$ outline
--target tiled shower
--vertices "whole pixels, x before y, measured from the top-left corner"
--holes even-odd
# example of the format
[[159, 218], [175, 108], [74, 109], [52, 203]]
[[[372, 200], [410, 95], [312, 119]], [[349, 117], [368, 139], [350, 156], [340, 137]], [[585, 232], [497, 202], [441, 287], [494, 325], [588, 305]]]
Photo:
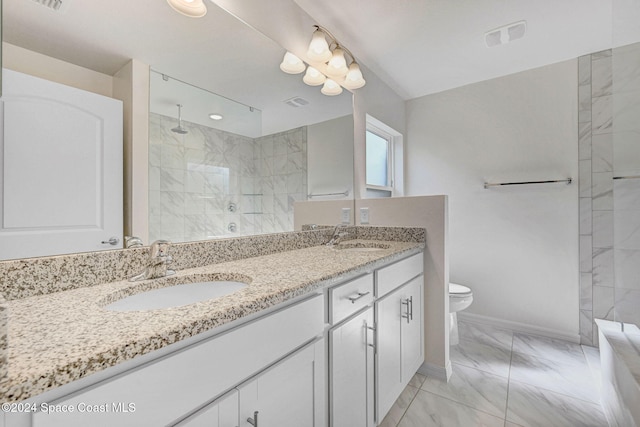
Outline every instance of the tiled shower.
[[640, 43], [579, 57], [579, 105], [580, 227], [580, 333], [582, 344], [597, 345], [597, 331], [592, 319], [599, 318], [640, 325]]
[[224, 236], [234, 236], [287, 231], [293, 231], [293, 202], [307, 198], [307, 156], [306, 127], [299, 128], [258, 138], [252, 138], [184, 121], [183, 125], [189, 133], [182, 135], [170, 131], [179, 123], [176, 119], [151, 112], [149, 136], [149, 240], [166, 239], [177, 242], [199, 240]]

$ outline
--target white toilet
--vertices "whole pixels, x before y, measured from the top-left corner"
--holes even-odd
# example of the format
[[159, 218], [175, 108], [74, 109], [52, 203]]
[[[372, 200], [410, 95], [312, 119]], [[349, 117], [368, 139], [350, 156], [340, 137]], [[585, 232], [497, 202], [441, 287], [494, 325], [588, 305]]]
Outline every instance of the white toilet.
[[450, 345], [456, 345], [459, 343], [459, 339], [457, 319], [457, 312], [465, 309], [470, 306], [473, 300], [473, 295], [470, 288], [459, 284], [449, 283], [449, 295], [450, 329]]

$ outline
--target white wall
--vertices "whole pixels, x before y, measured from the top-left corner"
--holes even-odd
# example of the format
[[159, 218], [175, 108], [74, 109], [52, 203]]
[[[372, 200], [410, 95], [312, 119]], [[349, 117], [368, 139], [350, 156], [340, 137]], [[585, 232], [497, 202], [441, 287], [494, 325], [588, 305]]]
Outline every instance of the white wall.
[[[572, 60], [407, 101], [406, 185], [407, 195], [444, 194], [449, 195], [450, 253], [450, 281], [469, 285], [474, 291], [474, 302], [466, 313], [495, 318], [517, 329], [527, 328], [551, 335], [578, 341], [578, 208], [577, 61]], [[576, 179], [572, 185], [548, 184], [484, 189], [482, 183], [558, 179], [569, 177]]]
[[13, 45], [3, 42], [2, 47], [2, 57], [3, 61], [2, 66], [9, 69], [73, 87], [106, 96], [112, 97], [113, 78], [111, 76], [82, 67], [48, 56]]
[[353, 115], [343, 117], [308, 126], [307, 130], [308, 190], [310, 194], [342, 192], [349, 191], [349, 198], [353, 198], [353, 140], [354, 130]]

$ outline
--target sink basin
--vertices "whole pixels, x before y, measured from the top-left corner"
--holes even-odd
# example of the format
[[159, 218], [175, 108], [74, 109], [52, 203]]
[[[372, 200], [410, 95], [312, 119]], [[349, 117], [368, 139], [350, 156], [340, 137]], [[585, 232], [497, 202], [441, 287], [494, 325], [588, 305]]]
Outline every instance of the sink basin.
[[[185, 283], [183, 282], [167, 284], [163, 287], [147, 290], [130, 295], [106, 304], [104, 308], [110, 311], [122, 312], [163, 309], [183, 306], [220, 297], [231, 294], [245, 288], [250, 280], [241, 281], [233, 280], [222, 280], [214, 279]], [[187, 281], [183, 277], [182, 281]], [[132, 291], [136, 292], [137, 288]]]
[[342, 243], [334, 246], [334, 249], [347, 252], [373, 252], [388, 249], [390, 245], [379, 243], [368, 242], [366, 243], [358, 242], [356, 243]]

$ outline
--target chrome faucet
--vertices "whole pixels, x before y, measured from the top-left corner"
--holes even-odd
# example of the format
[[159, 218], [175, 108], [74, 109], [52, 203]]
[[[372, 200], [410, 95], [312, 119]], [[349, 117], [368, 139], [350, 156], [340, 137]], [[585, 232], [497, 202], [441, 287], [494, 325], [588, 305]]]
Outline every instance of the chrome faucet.
[[175, 271], [167, 268], [167, 265], [173, 261], [171, 256], [168, 254], [168, 250], [171, 244], [171, 242], [164, 240], [159, 240], [152, 243], [150, 248], [148, 264], [144, 271], [129, 278], [129, 281], [137, 281], [165, 277], [175, 274]]
[[343, 237], [347, 236], [348, 232], [344, 231], [340, 231], [345, 229], [349, 226], [345, 224], [339, 224], [335, 226], [332, 236], [328, 242], [325, 244], [328, 246], [333, 246], [339, 244]]

